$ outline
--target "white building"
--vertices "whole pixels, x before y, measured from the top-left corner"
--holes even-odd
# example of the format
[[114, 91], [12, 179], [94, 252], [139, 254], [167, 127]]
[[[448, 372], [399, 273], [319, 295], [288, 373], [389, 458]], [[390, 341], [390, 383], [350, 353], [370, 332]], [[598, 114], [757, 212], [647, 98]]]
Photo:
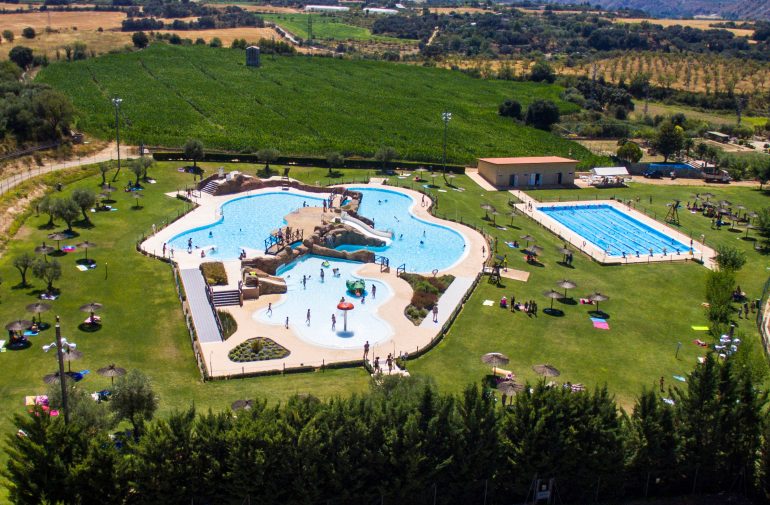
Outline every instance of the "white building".
[[362, 9], [368, 14], [387, 15], [391, 15], [398, 14], [398, 10], [394, 9], [380, 8], [366, 8]]
[[304, 10], [307, 12], [347, 12], [351, 8], [343, 6], [323, 5], [307, 5]]

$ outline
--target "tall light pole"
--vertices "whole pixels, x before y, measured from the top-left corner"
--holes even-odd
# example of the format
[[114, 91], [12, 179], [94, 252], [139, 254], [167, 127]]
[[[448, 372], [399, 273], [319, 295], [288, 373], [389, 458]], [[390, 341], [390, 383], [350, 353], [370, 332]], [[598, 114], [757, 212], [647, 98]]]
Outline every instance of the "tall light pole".
[[66, 346], [67, 351], [76, 349], [76, 343], [71, 343], [61, 337], [60, 324], [59, 315], [56, 316], [55, 331], [55, 342], [43, 346], [44, 351], [47, 352], [52, 348], [56, 347], [58, 362], [60, 386], [61, 386], [62, 400], [62, 408], [64, 416], [64, 420], [65, 424], [68, 424], [69, 418], [66, 378], [64, 370], [64, 358], [63, 351]]
[[442, 114], [442, 119], [444, 123], [443, 148], [443, 175], [446, 184], [446, 159], [447, 137], [448, 124], [452, 117], [452, 113], [445, 110]]
[[116, 97], [112, 99], [112, 103], [115, 109], [116, 136], [117, 150], [117, 170], [112, 180], [115, 182], [118, 176], [121, 169], [120, 160], [120, 148], [119, 125], [119, 112], [120, 106], [123, 100], [120, 98]]

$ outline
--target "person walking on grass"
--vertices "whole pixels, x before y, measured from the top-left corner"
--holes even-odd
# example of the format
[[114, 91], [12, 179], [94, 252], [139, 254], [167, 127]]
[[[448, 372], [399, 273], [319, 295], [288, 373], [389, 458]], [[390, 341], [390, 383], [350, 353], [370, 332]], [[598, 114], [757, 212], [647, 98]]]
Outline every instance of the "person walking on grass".
[[367, 340], [364, 345], [364, 353], [363, 358], [365, 362], [368, 358], [369, 351], [370, 347], [368, 340]]

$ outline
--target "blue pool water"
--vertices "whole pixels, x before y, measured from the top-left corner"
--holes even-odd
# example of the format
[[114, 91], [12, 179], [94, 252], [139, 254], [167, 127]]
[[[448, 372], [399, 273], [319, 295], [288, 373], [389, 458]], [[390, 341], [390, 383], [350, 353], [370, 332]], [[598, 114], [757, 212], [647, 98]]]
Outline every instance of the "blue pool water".
[[[351, 188], [364, 194], [359, 214], [374, 220], [376, 229], [394, 231], [393, 241], [382, 247], [342, 246], [342, 250], [356, 250], [365, 248], [387, 257], [393, 269], [405, 263], [408, 272], [430, 272], [434, 269], [442, 270], [450, 267], [465, 254], [465, 240], [460, 234], [446, 227], [426, 222], [415, 217], [408, 211], [414, 202], [411, 197], [394, 191], [357, 187]], [[323, 201], [321, 197], [289, 192], [269, 192], [233, 199], [221, 206], [221, 217], [214, 223], [183, 232], [173, 237], [168, 243], [178, 254], [187, 251], [188, 240], [192, 237], [194, 254], [199, 254], [198, 248], [203, 248], [210, 259], [237, 259], [242, 249], [264, 251], [264, 241], [271, 232], [286, 224], [284, 216], [305, 205], [322, 207]]]
[[[358, 213], [375, 221], [375, 229], [393, 231], [393, 241], [384, 247], [365, 247], [377, 254], [387, 256], [393, 269], [405, 263], [408, 272], [430, 272], [434, 269], [442, 270], [450, 267], [465, 254], [465, 240], [458, 232], [446, 227], [426, 222], [412, 215], [409, 211], [414, 202], [410, 196], [390, 190], [361, 187], [350, 187], [349, 189], [361, 192], [363, 197]], [[361, 246], [340, 246], [344, 250], [361, 250]]]
[[624, 253], [628, 256], [647, 255], [652, 251], [655, 256], [663, 253], [664, 247], [668, 254], [684, 254], [689, 252], [689, 245], [684, 244], [661, 232], [654, 229], [609, 205], [600, 205], [560, 206], [539, 207], [539, 210], [581, 236], [587, 241], [607, 252], [608, 256], [620, 257]]
[[[380, 281], [361, 277], [353, 273], [361, 267], [360, 263], [338, 260], [330, 261], [330, 267], [324, 269], [321, 265], [326, 258], [309, 255], [276, 272], [287, 281], [288, 292], [281, 302], [273, 305], [272, 314], [268, 314], [266, 308], [256, 312], [252, 317], [259, 322], [283, 326], [288, 315], [290, 328], [307, 342], [324, 347], [343, 349], [358, 348], [362, 350], [367, 339], [372, 347], [390, 338], [393, 334], [393, 328], [375, 313], [392, 295], [390, 288]], [[362, 278], [366, 281], [366, 301], [362, 304], [360, 299], [347, 293], [346, 280]], [[354, 309], [348, 312], [347, 332], [344, 331], [343, 313], [335, 308], [343, 296], [354, 305]], [[333, 313], [337, 320], [335, 331], [331, 329], [331, 317]], [[340, 276], [335, 278], [332, 274], [332, 268], [340, 268]], [[309, 308], [311, 312], [310, 324], [306, 324], [306, 315]], [[323, 282], [319, 279], [322, 267], [325, 274]], [[304, 287], [302, 281], [303, 275], [309, 277]], [[372, 286], [376, 286], [375, 297], [372, 297]]]
[[[323, 197], [312, 196], [288, 192], [269, 192], [230, 200], [220, 207], [221, 215], [218, 221], [212, 224], [192, 229], [177, 235], [167, 243], [179, 253], [187, 250], [188, 239], [193, 238], [193, 246], [206, 249], [206, 256], [217, 259], [237, 259], [242, 249], [264, 250], [264, 241], [272, 231], [286, 225], [284, 216], [303, 206], [303, 202], [310, 206], [322, 207]], [[216, 250], [210, 251], [209, 246], [216, 246]]]

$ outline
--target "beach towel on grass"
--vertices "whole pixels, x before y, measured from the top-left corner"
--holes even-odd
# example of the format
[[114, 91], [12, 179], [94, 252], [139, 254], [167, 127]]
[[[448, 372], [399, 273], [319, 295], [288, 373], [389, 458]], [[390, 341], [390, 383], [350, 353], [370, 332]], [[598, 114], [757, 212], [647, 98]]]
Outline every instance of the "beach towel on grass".
[[76, 268], [81, 271], [87, 271], [88, 269], [88, 267], [84, 265], [76, 265]]
[[494, 304], [495, 304], [493, 300], [486, 300], [484, 301], [483, 302], [483, 306], [494, 306]]
[[710, 327], [706, 326], [700, 326], [694, 325], [690, 327], [692, 328], [691, 329], [695, 331], [708, 331]]
[[610, 328], [606, 320], [607, 319], [600, 318], [596, 318], [592, 317], [590, 318], [593, 324], [594, 328], [600, 329], [609, 330]]

